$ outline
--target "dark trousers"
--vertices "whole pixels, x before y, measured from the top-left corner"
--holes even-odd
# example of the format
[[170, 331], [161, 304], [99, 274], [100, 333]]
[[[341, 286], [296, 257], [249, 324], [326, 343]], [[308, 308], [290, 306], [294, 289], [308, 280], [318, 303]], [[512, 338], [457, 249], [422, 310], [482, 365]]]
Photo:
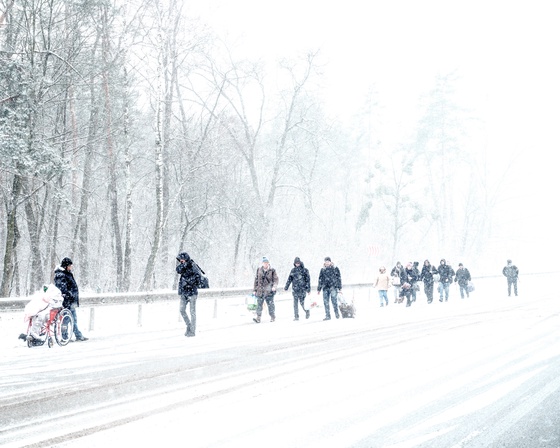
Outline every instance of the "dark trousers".
[[[184, 321], [187, 326], [187, 333], [194, 335], [196, 331], [196, 305], [197, 295], [189, 296], [185, 294], [181, 294], [180, 301], [180, 307], [179, 311]], [[190, 320], [186, 310], [187, 304], [190, 304]]]
[[339, 317], [339, 313], [337, 301], [337, 288], [333, 287], [328, 287], [323, 289], [323, 298], [325, 310], [326, 317], [329, 318], [331, 317], [330, 312], [330, 306], [329, 302], [331, 301], [333, 306], [334, 313], [337, 318]]
[[275, 318], [275, 311], [274, 294], [270, 294], [270, 295], [262, 297], [257, 297], [257, 309], [256, 313], [259, 318], [262, 314], [264, 301], [265, 302], [266, 300], [267, 307], [271, 318]]
[[407, 301], [406, 307], [411, 306], [412, 302], [412, 288], [404, 289], [404, 287], [401, 291], [400, 296], [404, 298], [405, 296]]
[[295, 318], [299, 318], [299, 306], [301, 305], [302, 310], [306, 311], [305, 310], [304, 306], [304, 302], [306, 294], [305, 292], [301, 293], [294, 293], [293, 291], [293, 296], [294, 316]]
[[507, 280], [508, 284], [508, 296], [511, 296], [511, 288], [513, 284], [514, 289], [514, 293], [516, 297], [518, 293], [517, 286], [517, 278], [513, 279], [508, 278]]
[[434, 286], [433, 282], [429, 283], [430, 282], [424, 282], [424, 290], [427, 297], [427, 299], [428, 303], [432, 303], [433, 299], [433, 290]]

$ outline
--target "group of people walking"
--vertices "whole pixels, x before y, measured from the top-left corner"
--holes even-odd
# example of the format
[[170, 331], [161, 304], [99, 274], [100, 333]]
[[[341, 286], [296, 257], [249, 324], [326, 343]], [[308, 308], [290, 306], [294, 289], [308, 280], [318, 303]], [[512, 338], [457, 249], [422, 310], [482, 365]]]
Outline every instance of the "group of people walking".
[[420, 283], [424, 284], [424, 290], [428, 303], [432, 303], [434, 298], [434, 286], [437, 285], [440, 302], [449, 300], [449, 286], [454, 282], [458, 283], [460, 290], [461, 298], [469, 297], [471, 277], [469, 270], [460, 262], [456, 271], [447, 263], [445, 259], [441, 259], [438, 268], [432, 265], [429, 260], [425, 260], [421, 270], [418, 262], [409, 262], [404, 266], [398, 261], [389, 274], [384, 266], [380, 267], [374, 286], [378, 289], [381, 307], [389, 305], [388, 290], [393, 288], [394, 296], [394, 303], [402, 303], [406, 298], [406, 307], [411, 306], [416, 300], [417, 294], [420, 290]]
[[[274, 322], [276, 318], [275, 311], [274, 297], [276, 293], [279, 279], [275, 269], [271, 267], [267, 257], [263, 257], [262, 266], [257, 269], [254, 281], [253, 293], [257, 299], [256, 317], [252, 320], [256, 323], [260, 323], [262, 318], [263, 306], [265, 302], [270, 316], [270, 321]], [[337, 319], [340, 317], [338, 302], [338, 295], [342, 287], [341, 273], [338, 267], [334, 265], [330, 257], [325, 257], [323, 266], [320, 271], [317, 289], [317, 294], [323, 293], [323, 300], [325, 311], [325, 320], [331, 320], [330, 304]], [[305, 305], [305, 299], [311, 292], [311, 283], [309, 271], [300, 258], [296, 257], [284, 288], [285, 292], [292, 286], [294, 317], [295, 321], [299, 320], [299, 307], [304, 311], [307, 320], [310, 316], [310, 310]]]
[[429, 260], [425, 260], [421, 270], [418, 262], [409, 262], [404, 266], [398, 261], [389, 274], [384, 266], [379, 268], [379, 274], [374, 284], [378, 290], [380, 299], [380, 307], [389, 305], [388, 290], [393, 288], [394, 296], [394, 303], [402, 303], [406, 298], [406, 306], [411, 306], [416, 300], [417, 294], [420, 290], [420, 283], [424, 284], [424, 290], [428, 303], [432, 303], [434, 296], [434, 287], [437, 283], [440, 302], [449, 300], [449, 287], [454, 281], [458, 283], [460, 288], [461, 298], [469, 297], [469, 284], [471, 277], [469, 270], [460, 262], [456, 273], [448, 263], [442, 258], [438, 267], [433, 266]]
[[[436, 284], [440, 302], [447, 302], [449, 298], [449, 287], [453, 282], [458, 283], [461, 299], [468, 298], [473, 289], [471, 272], [460, 262], [456, 271], [445, 260], [441, 258], [439, 266], [434, 266], [426, 259], [420, 271], [418, 262], [409, 262], [404, 266], [398, 261], [389, 274], [384, 266], [379, 267], [379, 273], [374, 283], [374, 287], [378, 289], [380, 303], [381, 307], [389, 305], [388, 291], [393, 288], [394, 296], [394, 303], [402, 303], [406, 298], [406, 307], [411, 306], [416, 300], [417, 294], [420, 290], [420, 284], [423, 283], [425, 295], [429, 304], [433, 302], [434, 296], [434, 288]], [[507, 260], [507, 264], [502, 271], [508, 282], [508, 296], [511, 296], [512, 285], [514, 293], [517, 297], [517, 282], [519, 270], [512, 262], [512, 260]]]
[[[199, 268], [186, 252], [182, 252], [177, 257], [176, 271], [180, 276], [178, 287], [178, 293], [180, 297], [180, 313], [186, 325], [185, 336], [191, 337], [196, 335], [196, 303], [201, 273]], [[257, 304], [256, 315], [252, 321], [260, 324], [265, 302], [272, 323], [276, 318], [276, 309], [274, 299], [278, 288], [279, 278], [276, 270], [272, 267], [268, 258], [263, 256], [261, 266], [257, 269], [254, 280], [253, 293], [256, 298]], [[341, 276], [339, 268], [334, 265], [329, 257], [325, 257], [323, 266], [319, 275], [317, 294], [323, 293], [323, 301], [325, 309], [325, 320], [331, 320], [330, 303], [337, 319], [340, 317], [337, 298], [342, 286]], [[311, 291], [311, 283], [309, 271], [300, 258], [296, 257], [284, 288], [286, 292], [292, 286], [294, 319], [299, 321], [300, 307], [303, 311], [307, 320], [310, 316], [310, 310], [305, 305], [305, 300]]]
[[461, 298], [469, 297], [471, 276], [469, 270], [460, 262], [456, 271], [442, 258], [438, 267], [432, 265], [429, 260], [425, 260], [421, 270], [418, 262], [409, 262], [404, 266], [398, 261], [388, 275], [384, 266], [379, 268], [379, 274], [374, 284], [378, 290], [380, 299], [380, 307], [389, 305], [388, 290], [393, 288], [394, 296], [394, 303], [402, 303], [406, 298], [406, 307], [411, 306], [416, 300], [417, 294], [420, 290], [420, 284], [423, 283], [428, 303], [432, 303], [434, 298], [434, 286], [437, 285], [440, 302], [449, 300], [449, 286], [454, 282], [458, 283], [460, 290]]

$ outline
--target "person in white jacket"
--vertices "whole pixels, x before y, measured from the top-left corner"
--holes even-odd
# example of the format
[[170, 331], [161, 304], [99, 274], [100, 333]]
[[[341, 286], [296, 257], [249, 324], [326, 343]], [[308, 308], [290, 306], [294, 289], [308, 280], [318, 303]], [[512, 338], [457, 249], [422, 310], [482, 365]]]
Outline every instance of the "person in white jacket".
[[39, 339], [41, 329], [48, 317], [50, 310], [54, 307], [62, 307], [63, 297], [61, 291], [53, 284], [43, 286], [39, 292], [35, 293], [25, 307], [22, 331], [18, 338], [27, 341], [28, 337]]
[[374, 288], [377, 288], [379, 296], [380, 302], [380, 307], [388, 306], [388, 297], [387, 292], [391, 284], [391, 279], [389, 275], [388, 275], [384, 266], [379, 267], [379, 273], [374, 284]]

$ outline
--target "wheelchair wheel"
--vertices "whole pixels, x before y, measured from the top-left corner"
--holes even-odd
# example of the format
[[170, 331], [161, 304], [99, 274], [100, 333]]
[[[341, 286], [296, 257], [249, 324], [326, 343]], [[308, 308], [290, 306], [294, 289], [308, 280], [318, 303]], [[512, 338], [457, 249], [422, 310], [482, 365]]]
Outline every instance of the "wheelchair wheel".
[[54, 321], [54, 334], [56, 342], [59, 346], [63, 346], [67, 345], [70, 340], [73, 333], [73, 320], [71, 312], [67, 309], [61, 309], [58, 313]]

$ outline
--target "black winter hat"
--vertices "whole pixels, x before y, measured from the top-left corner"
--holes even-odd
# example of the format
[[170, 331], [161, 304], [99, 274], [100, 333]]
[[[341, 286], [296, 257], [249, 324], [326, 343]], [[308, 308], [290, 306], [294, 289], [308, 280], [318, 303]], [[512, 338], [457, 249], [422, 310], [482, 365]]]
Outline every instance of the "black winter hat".
[[325, 257], [324, 261], [332, 261], [330, 257]]
[[299, 257], [295, 257], [294, 262], [294, 264], [299, 263], [301, 263], [301, 261]]
[[66, 257], [62, 259], [61, 263], [61, 267], [65, 268], [70, 265], [74, 265], [73, 264], [72, 260], [68, 257]]

